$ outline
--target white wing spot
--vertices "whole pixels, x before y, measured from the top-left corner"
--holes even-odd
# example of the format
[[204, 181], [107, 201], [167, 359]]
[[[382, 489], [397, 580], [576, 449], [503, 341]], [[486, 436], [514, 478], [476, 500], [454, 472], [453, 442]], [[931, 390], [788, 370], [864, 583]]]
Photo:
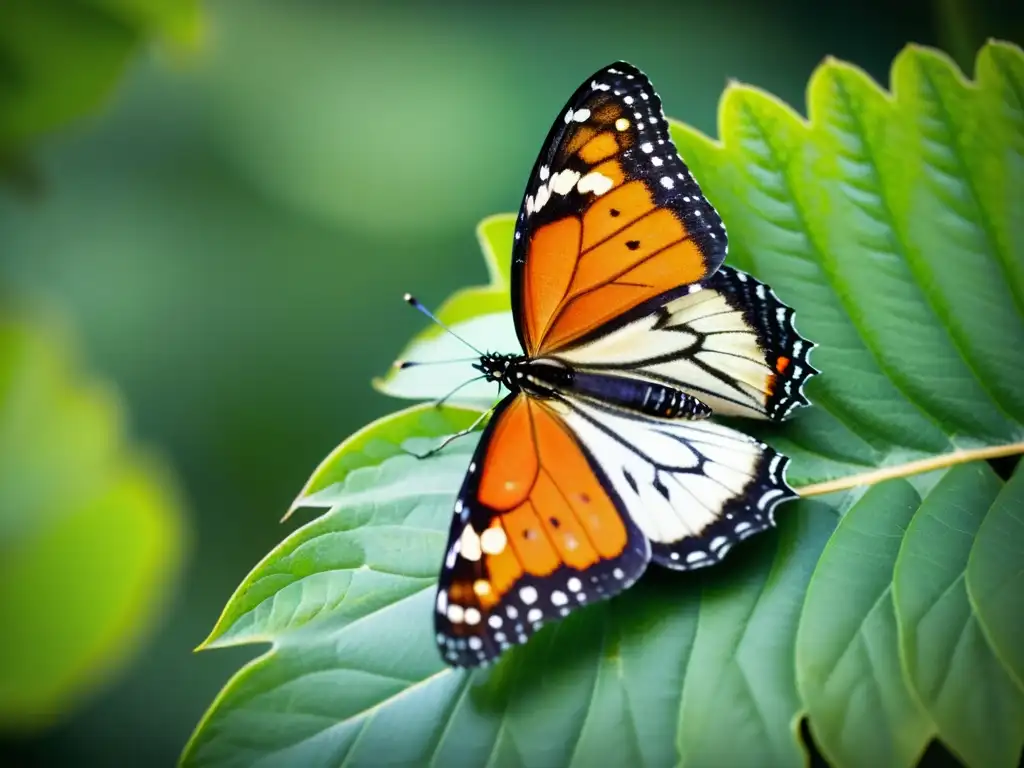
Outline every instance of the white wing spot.
[[624, 577], [624, 572], [619, 568], [615, 568], [612, 573], [613, 577], [621, 581]]
[[542, 165], [539, 172], [539, 177], [541, 181], [545, 181], [549, 178], [550, 174], [550, 168], [546, 165]]
[[448, 620], [452, 623], [457, 624], [462, 622], [464, 618], [464, 609], [458, 605], [453, 604], [448, 606], [447, 615]]
[[659, 167], [663, 165], [663, 161], [661, 157], [654, 156], [651, 160], [653, 165], [656, 167]]
[[660, 179], [661, 185], [667, 189], [672, 189], [674, 186], [674, 181], [670, 177], [666, 176]]
[[470, 649], [475, 650], [480, 650], [482, 647], [482, 640], [478, 637], [474, 636], [470, 637], [468, 642]]
[[723, 536], [716, 537], [710, 542], [709, 547], [712, 551], [718, 550], [728, 542], [727, 538]]
[[467, 625], [475, 625], [479, 623], [481, 619], [481, 615], [478, 609], [471, 607], [464, 610], [464, 620]]
[[556, 606], [561, 606], [565, 605], [569, 601], [565, 593], [559, 590], [555, 590], [552, 592], [551, 599], [552, 603]]
[[535, 623], [541, 620], [543, 616], [542, 612], [539, 608], [530, 609], [527, 615], [527, 620], [533, 623]]
[[480, 545], [483, 552], [490, 555], [495, 555], [499, 554], [504, 550], [507, 543], [507, 537], [503, 528], [499, 526], [489, 528], [483, 532], [480, 537]]
[[466, 559], [472, 561], [479, 561], [481, 556], [481, 540], [471, 525], [466, 525], [459, 540], [460, 544], [460, 554]]
[[625, 104], [630, 105], [634, 103], [634, 99], [630, 96], [626, 96], [623, 100]]
[[582, 195], [588, 192], [592, 192], [598, 196], [603, 195], [613, 187], [613, 180], [596, 171], [592, 171], [580, 179], [577, 185], [577, 189]]
[[537, 599], [538, 595], [536, 589], [531, 586], [526, 586], [520, 589], [520, 599], [527, 605], [532, 605]]
[[589, 119], [591, 114], [590, 110], [586, 108], [581, 109], [577, 110], [573, 113], [572, 118], [573, 121], [582, 123]]
[[650, 142], [646, 142], [641, 145], [641, 150], [646, 153], [651, 153], [653, 150], [653, 146]]
[[507, 607], [506, 613], [509, 619], [514, 621], [518, 616], [518, 612], [516, 608], [511, 605]]
[[576, 577], [572, 577], [568, 580], [567, 585], [570, 590], [574, 592], [579, 592], [582, 588], [582, 584], [580, 580]]
[[[563, 196], [567, 194], [576, 184], [580, 177], [579, 173], [570, 169], [564, 169], [551, 178], [550, 186], [552, 191]], [[537, 207], [538, 209], [542, 206], [538, 203]]]
[[705, 553], [701, 551], [693, 551], [688, 554], [686, 559], [688, 563], [694, 563], [699, 561], [705, 559]]

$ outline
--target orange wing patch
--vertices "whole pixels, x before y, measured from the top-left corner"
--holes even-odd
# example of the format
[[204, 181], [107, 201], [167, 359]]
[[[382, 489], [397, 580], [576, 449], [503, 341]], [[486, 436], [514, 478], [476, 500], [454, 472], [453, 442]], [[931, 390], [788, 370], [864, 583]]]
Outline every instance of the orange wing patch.
[[[506, 411], [492, 438], [478, 493], [479, 502], [503, 513], [491, 524], [499, 526], [524, 572], [536, 576], [546, 576], [563, 563], [581, 571], [604, 558], [616, 557], [626, 545], [626, 528], [616, 508], [595, 475], [582, 451], [561, 420], [540, 402], [521, 395]], [[493, 553], [483, 546], [485, 570], [489, 570], [489, 558], [504, 553], [504, 546]], [[529, 486], [520, 485], [529, 473], [532, 477]], [[521, 472], [523, 467], [531, 468], [530, 473]]]
[[627, 549], [631, 530], [593, 471], [585, 454], [560, 417], [543, 403], [521, 394], [500, 413], [479, 468], [480, 478], [475, 500], [494, 512], [488, 527], [478, 534], [470, 521], [457, 534], [458, 560], [446, 593], [446, 605], [454, 605], [452, 627], [456, 634], [474, 631], [473, 627], [527, 579], [545, 579], [561, 568], [581, 575], [597, 564], [617, 558]]
[[525, 271], [525, 292], [529, 299], [525, 304], [526, 333], [531, 342], [542, 338], [549, 320], [556, 312], [571, 284], [580, 248], [581, 222], [575, 218], [566, 218], [545, 226], [535, 234], [531, 250], [537, 249], [544, 257], [528, 260]]
[[594, 138], [587, 142], [579, 151], [580, 157], [588, 164], [595, 165], [604, 160], [615, 155], [619, 152], [619, 145], [614, 134], [607, 131], [599, 134]]
[[[530, 355], [539, 355], [559, 349], [641, 303], [678, 286], [700, 280], [708, 274], [704, 256], [684, 224], [671, 210], [656, 208], [652, 197], [643, 182], [635, 181], [616, 188], [585, 211], [582, 221], [574, 217], [564, 218], [540, 228], [530, 245], [524, 303]], [[575, 253], [569, 252], [574, 242], [580, 245]]]

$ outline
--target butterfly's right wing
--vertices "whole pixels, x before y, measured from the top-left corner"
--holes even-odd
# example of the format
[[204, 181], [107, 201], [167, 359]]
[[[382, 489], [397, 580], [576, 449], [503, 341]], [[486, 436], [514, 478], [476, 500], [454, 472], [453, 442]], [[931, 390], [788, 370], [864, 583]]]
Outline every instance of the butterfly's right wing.
[[805, 381], [818, 371], [808, 362], [808, 353], [814, 345], [795, 331], [792, 309], [782, 303], [768, 286], [742, 271], [723, 266], [713, 275], [690, 287], [690, 293], [670, 301], [653, 313], [630, 319], [611, 332], [603, 333], [553, 355], [571, 365], [575, 370], [631, 376], [674, 386], [708, 404], [716, 415], [782, 420], [798, 405], [808, 404], [802, 392]]

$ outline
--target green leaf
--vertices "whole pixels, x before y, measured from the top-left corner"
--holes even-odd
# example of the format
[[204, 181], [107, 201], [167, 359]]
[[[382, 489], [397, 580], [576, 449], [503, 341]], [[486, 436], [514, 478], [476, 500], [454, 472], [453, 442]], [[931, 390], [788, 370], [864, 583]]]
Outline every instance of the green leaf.
[[25, 149], [29, 142], [97, 108], [111, 92], [124, 69], [143, 43], [153, 38], [164, 38], [179, 46], [193, 46], [199, 34], [199, 9], [197, 0], [46, 0], [8, 0], [4, 5], [0, 36], [0, 162]]
[[[1023, 547], [1015, 484], [994, 504], [1000, 481], [963, 484], [962, 478], [988, 472], [981, 460], [1024, 453], [1024, 179], [1024, 55], [1014, 46], [992, 41], [981, 50], [973, 83], [939, 53], [911, 45], [894, 62], [890, 93], [849, 64], [828, 60], [811, 76], [807, 119], [753, 86], [730, 85], [722, 99], [717, 142], [679, 123], [671, 127], [681, 152], [729, 227], [731, 263], [768, 282], [795, 311], [801, 332], [819, 344], [812, 362], [823, 371], [807, 388], [814, 405], [786, 425], [741, 424], [792, 457], [788, 480], [824, 502], [802, 501], [782, 509], [779, 533], [757, 537], [712, 572], [679, 576], [654, 569], [625, 595], [572, 614], [506, 654], [494, 669], [465, 673], [443, 668], [431, 637], [431, 600], [452, 502], [468, 461], [472, 438], [457, 441], [428, 462], [364, 450], [377, 426], [342, 446], [345, 461], [332, 459], [298, 501], [334, 505], [323, 517], [291, 534], [244, 582], [213, 633], [211, 645], [264, 640], [274, 647], [229, 683], [195, 732], [184, 758], [190, 766], [265, 762], [461, 764], [804, 765], [797, 725], [805, 716], [821, 751], [836, 765], [913, 765], [934, 734], [970, 765], [1003, 764], [1020, 754], [1018, 635], [1024, 616], [1015, 566]], [[480, 233], [492, 284], [456, 293], [438, 313], [457, 333], [487, 351], [518, 351], [507, 290], [514, 217], [485, 221]], [[437, 327], [427, 327], [401, 353], [400, 360], [449, 364], [398, 366], [374, 383], [385, 393], [411, 399], [443, 398], [473, 376], [473, 352]], [[404, 412], [386, 434], [392, 448], [405, 437], [439, 437], [443, 422], [427, 426]], [[938, 540], [930, 531], [946, 506], [973, 521], [957, 541]], [[453, 393], [449, 401], [479, 412], [498, 394], [479, 381]]]
[[161, 603], [181, 557], [183, 529], [176, 493], [165, 469], [154, 458], [132, 452], [123, 437], [120, 411], [109, 390], [83, 378], [73, 367], [67, 344], [53, 328], [5, 313], [0, 316], [0, 552], [0, 623], [4, 628], [4, 649], [0, 657], [0, 728], [35, 729], [50, 725], [122, 667], [160, 615]]
[[933, 727], [903, 679], [898, 650], [896, 617], [892, 598], [893, 572], [903, 533], [921, 503], [918, 495], [907, 481], [896, 480], [873, 487], [846, 513], [823, 552], [807, 592], [797, 639], [797, 679], [816, 744], [833, 765], [913, 766], [933, 734]]
[[1020, 640], [1024, 637], [1024, 561], [1024, 465], [1018, 465], [1016, 472], [997, 497], [980, 526], [972, 546], [967, 569], [967, 590], [975, 611], [987, 638], [993, 649], [1018, 686], [1024, 691], [1024, 649]]
[[907, 529], [894, 573], [894, 593], [903, 661], [911, 686], [936, 726], [940, 739], [970, 768], [1017, 766], [1024, 743], [1024, 691], [1018, 688], [989, 645], [967, 593], [965, 577], [971, 548], [983, 520], [1000, 494], [1002, 483], [987, 465], [978, 463], [952, 468], [930, 492]]

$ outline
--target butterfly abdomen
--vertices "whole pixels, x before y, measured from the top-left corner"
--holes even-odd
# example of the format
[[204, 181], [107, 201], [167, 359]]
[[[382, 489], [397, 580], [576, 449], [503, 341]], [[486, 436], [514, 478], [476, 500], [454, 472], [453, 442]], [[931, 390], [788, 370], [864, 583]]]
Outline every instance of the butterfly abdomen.
[[631, 377], [612, 374], [583, 372], [544, 360], [525, 362], [526, 387], [534, 394], [543, 397], [549, 397], [559, 392], [577, 395], [638, 414], [663, 418], [693, 420], [704, 419], [711, 415], [711, 409], [697, 398], [671, 386]]
[[622, 376], [603, 374], [576, 372], [568, 389], [573, 393], [644, 415], [665, 418], [694, 420], [706, 418], [711, 415], [711, 409], [695, 397], [671, 386]]

